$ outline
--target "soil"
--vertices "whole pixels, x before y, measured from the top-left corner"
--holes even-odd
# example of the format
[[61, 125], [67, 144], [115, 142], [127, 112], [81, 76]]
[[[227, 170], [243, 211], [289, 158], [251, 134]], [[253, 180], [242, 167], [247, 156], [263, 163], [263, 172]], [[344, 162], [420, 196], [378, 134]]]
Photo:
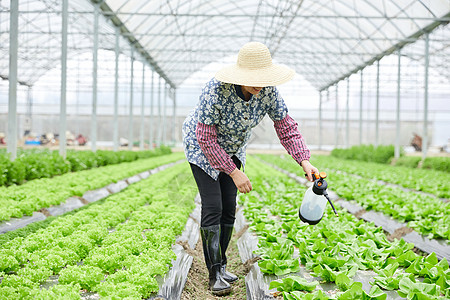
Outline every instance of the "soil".
[[[397, 229], [391, 234], [389, 235], [386, 231], [387, 239], [392, 242], [395, 239], [399, 239], [406, 235], [407, 234], [414, 231], [412, 228], [404, 226], [404, 227], [399, 228]], [[421, 250], [415, 247], [412, 250], [412, 251], [421, 256], [428, 256], [428, 253], [424, 252]]]
[[246, 299], [246, 292], [245, 277], [248, 272], [248, 266], [245, 266], [241, 261], [236, 243], [238, 234], [234, 233], [227, 251], [227, 270], [240, 278], [236, 282], [232, 283], [232, 291], [229, 295], [223, 296], [214, 296], [208, 289], [208, 273], [204, 259], [201, 240], [200, 238], [194, 250], [191, 249], [189, 254], [193, 255], [193, 262], [187, 277], [186, 283], [181, 296], [181, 300], [209, 300], [218, 299], [237, 300]]
[[359, 220], [363, 214], [367, 212], [365, 209], [361, 209], [363, 210], [359, 210], [356, 214], [354, 214], [355, 218], [356, 216]]
[[51, 216], [50, 212], [45, 208], [42, 208], [37, 212], [42, 212], [40, 213], [45, 214], [43, 215], [47, 217]]
[[[84, 204], [86, 204], [84, 205], [91, 203], [82, 197], [78, 196], [74, 196], [73, 197], [77, 198]], [[109, 191], [112, 195], [111, 191], [108, 190], [108, 193]]]
[[390, 241], [394, 241], [394, 239], [399, 239], [405, 235], [413, 231], [413, 229], [405, 226], [397, 229], [390, 235], [386, 238]]

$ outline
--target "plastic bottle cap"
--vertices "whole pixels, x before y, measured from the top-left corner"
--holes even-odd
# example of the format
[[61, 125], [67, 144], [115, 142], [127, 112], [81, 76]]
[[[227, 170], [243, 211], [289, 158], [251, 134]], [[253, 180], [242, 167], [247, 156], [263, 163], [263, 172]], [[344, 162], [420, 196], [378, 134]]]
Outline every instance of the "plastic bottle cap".
[[324, 172], [320, 172], [319, 176], [321, 177], [319, 178], [323, 178], [322, 179], [327, 177], [327, 174]]

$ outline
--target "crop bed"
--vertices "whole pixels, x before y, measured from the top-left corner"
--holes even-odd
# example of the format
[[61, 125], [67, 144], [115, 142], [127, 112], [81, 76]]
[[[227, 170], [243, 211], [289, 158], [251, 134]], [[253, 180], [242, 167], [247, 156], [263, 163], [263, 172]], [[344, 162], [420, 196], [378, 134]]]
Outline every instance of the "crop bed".
[[[199, 207], [193, 203], [197, 190], [187, 163], [169, 164], [183, 158], [182, 153], [169, 155], [67, 174], [49, 179], [35, 179], [21, 186], [4, 188], [23, 196], [32, 191], [42, 193], [40, 197], [19, 198], [1, 204], [9, 206], [35, 202], [33, 208], [22, 212], [29, 214], [45, 206], [51, 211], [67, 198], [81, 195], [86, 202], [84, 206], [73, 211], [0, 235], [0, 299], [119, 299], [178, 298], [184, 286], [185, 276], [192, 261], [189, 249], [194, 247], [198, 238], [198, 224]], [[252, 266], [246, 278], [247, 296], [253, 299], [267, 299], [279, 297], [286, 299], [439, 299], [450, 299], [450, 273], [448, 261], [433, 253], [422, 257], [413, 251], [414, 245], [402, 239], [389, 240], [382, 228], [358, 218], [338, 207], [339, 218], [335, 216], [330, 207], [319, 224], [312, 226], [299, 222], [298, 212], [306, 187], [270, 165], [274, 165], [303, 177], [301, 168], [288, 157], [257, 155], [248, 157], [246, 172], [255, 188], [250, 194], [240, 195], [236, 226], [236, 232], [240, 231], [238, 244], [243, 266]], [[325, 168], [326, 159], [318, 158], [314, 163], [321, 170], [327, 170], [329, 186], [348, 200], [356, 200], [368, 210], [384, 210], [383, 206], [374, 207], [377, 202], [396, 207], [397, 214], [390, 214], [424, 234], [447, 242], [448, 203], [436, 193], [428, 195], [380, 184], [371, 180], [369, 174], [359, 170], [356, 162], [347, 170], [341, 160], [335, 159]], [[424, 223], [426, 213], [421, 212], [411, 217], [405, 212], [423, 206], [435, 223], [428, 226]], [[61, 192], [60, 200], [51, 201], [54, 192]], [[153, 172], [139, 173], [163, 165]], [[98, 191], [107, 189], [105, 196]], [[352, 190], [356, 180], [358, 189]], [[356, 194], [360, 189], [368, 192]], [[245, 233], [246, 224], [251, 226]], [[175, 245], [177, 237], [181, 244]], [[42, 189], [43, 185], [53, 188]]]
[[[80, 299], [80, 288], [86, 292], [94, 292], [107, 299], [121, 299], [127, 297], [131, 299], [140, 299], [148, 297], [159, 290], [156, 277], [166, 274], [175, 255], [172, 249], [175, 239], [184, 228], [189, 214], [194, 209], [194, 197], [197, 191], [187, 164], [182, 164], [167, 169], [134, 184], [124, 190], [69, 214], [57, 218], [39, 230], [24, 237], [17, 237], [0, 246], [0, 299]], [[50, 287], [41, 289], [41, 285], [48, 281], [54, 282], [56, 276], [57, 284]]]
[[314, 156], [313, 160], [316, 164], [330, 169], [343, 171], [352, 174], [360, 175], [365, 178], [372, 178], [399, 185], [411, 189], [428, 193], [446, 199], [450, 198], [450, 173], [442, 171], [426, 169], [417, 169], [399, 166], [394, 166], [383, 164], [349, 160], [336, 158], [332, 156]]
[[[341, 197], [350, 201], [355, 201], [366, 209], [381, 212], [400, 222], [406, 222], [408, 226], [412, 228], [421, 234], [430, 238], [436, 238], [448, 241], [450, 238], [450, 202], [445, 202], [438, 198], [410, 191], [406, 191], [397, 187], [382, 185], [367, 178], [357, 178], [339, 173], [332, 168], [339, 168], [334, 166], [333, 162], [337, 159], [332, 159], [329, 165], [325, 165], [325, 158], [319, 158], [317, 161], [311, 160], [321, 171], [326, 171], [328, 175], [327, 181], [334, 191]], [[303, 176], [301, 168], [289, 157], [285, 156], [279, 157], [271, 155], [258, 155], [259, 158], [276, 165], [281, 168], [297, 174]], [[395, 174], [397, 167], [390, 167], [388, 174]], [[362, 163], [359, 174], [365, 173], [363, 171], [368, 167]], [[450, 182], [442, 183], [439, 184], [448, 188]], [[435, 171], [428, 170], [430, 179]], [[357, 164], [353, 163], [352, 171], [356, 169]]]
[[[268, 276], [275, 276], [280, 279], [270, 281], [269, 290], [277, 289], [287, 299], [393, 299], [393, 292], [406, 299], [447, 299], [450, 295], [449, 289], [450, 275], [447, 259], [438, 261], [434, 252], [426, 257], [417, 255], [412, 251], [413, 245], [401, 240], [388, 241], [382, 229], [359, 219], [339, 208], [339, 217], [334, 216], [329, 206], [327, 213], [319, 224], [312, 226], [299, 222], [298, 211], [305, 188], [283, 174], [265, 164], [249, 157], [246, 172], [253, 182], [254, 192], [240, 196], [240, 203], [244, 208], [244, 215], [251, 225], [250, 229], [258, 235], [258, 248], [255, 253], [262, 259], [258, 261], [259, 270]], [[371, 272], [375, 275], [369, 280], [371, 287], [363, 286], [363, 282], [354, 281], [360, 272]], [[334, 288], [322, 288], [323, 281], [335, 283]]]
[[24, 215], [29, 215], [41, 209], [60, 204], [68, 198], [75, 196], [81, 197], [85, 192], [100, 188], [128, 177], [153, 168], [160, 165], [182, 159], [183, 157], [182, 153], [174, 153], [172, 154], [113, 165], [87, 170], [64, 174], [56, 177], [39, 179], [32, 180], [22, 185], [15, 185], [7, 187], [0, 187], [0, 215], [0, 221], [4, 220], [8, 220], [13, 217], [21, 217]]

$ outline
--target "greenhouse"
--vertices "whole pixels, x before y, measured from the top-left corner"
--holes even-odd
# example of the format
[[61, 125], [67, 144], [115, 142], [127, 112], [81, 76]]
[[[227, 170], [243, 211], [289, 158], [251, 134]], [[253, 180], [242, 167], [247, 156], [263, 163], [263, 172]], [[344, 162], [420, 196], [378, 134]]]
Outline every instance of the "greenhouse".
[[0, 299], [332, 299], [450, 299], [450, 0], [278, 0], [242, 1], [35, 0], [0, 0]]

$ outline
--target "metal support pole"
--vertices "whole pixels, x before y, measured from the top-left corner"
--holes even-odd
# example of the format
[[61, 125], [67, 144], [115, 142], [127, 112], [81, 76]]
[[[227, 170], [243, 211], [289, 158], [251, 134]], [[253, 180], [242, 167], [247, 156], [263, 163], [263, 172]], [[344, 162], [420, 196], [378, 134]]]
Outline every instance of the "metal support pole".
[[429, 65], [429, 33], [425, 33], [425, 63], [424, 86], [424, 124], [423, 131], [422, 154], [422, 160], [423, 160], [427, 157], [428, 143], [428, 95]]
[[[77, 77], [75, 91], [76, 89], [76, 96], [75, 111], [75, 115], [78, 119], [79, 114], [79, 110], [80, 106], [79, 101], [80, 103], [80, 59], [78, 56], [77, 63]], [[76, 131], [77, 133], [81, 133], [80, 129], [80, 125], [79, 122], [76, 122]], [[87, 134], [85, 133], [84, 133], [85, 135]]]
[[140, 150], [144, 150], [144, 122], [145, 94], [145, 65], [143, 62], [142, 71], [142, 90], [141, 109], [140, 129]]
[[115, 34], [115, 71], [114, 94], [114, 106], [113, 129], [113, 149], [114, 151], [118, 151], [119, 147], [119, 135], [118, 114], [118, 97], [119, 75], [119, 58], [120, 52], [119, 45], [120, 47], [119, 40], [120, 33], [118, 27], [116, 27]]
[[176, 146], [176, 89], [173, 89], [173, 120], [172, 124], [174, 126], [172, 127], [173, 133], [173, 145]]
[[338, 113], [338, 84], [336, 84], [335, 95], [335, 99], [336, 103], [335, 104], [335, 148], [338, 148]]
[[10, 160], [15, 160], [17, 156], [17, 82], [18, 54], [18, 25], [19, 5], [19, 1], [15, 0], [11, 0], [10, 5], [10, 36], [9, 43], [10, 41], [9, 54], [9, 92], [8, 115], [8, 126], [7, 147], [7, 151], [10, 155]]
[[26, 111], [25, 128], [25, 132], [31, 132], [32, 126], [32, 88], [30, 85], [27, 90], [27, 107]]
[[350, 141], [350, 137], [349, 120], [349, 103], [350, 85], [350, 81], [348, 76], [347, 78], [347, 85], [346, 104], [346, 147], [349, 148], [350, 144], [349, 139]]
[[400, 97], [401, 77], [401, 49], [399, 49], [398, 52], [398, 68], [397, 89], [397, 97], [396, 118], [396, 133], [395, 146], [395, 150], [394, 155], [395, 153], [395, 158], [399, 158], [400, 156]]
[[134, 51], [132, 47], [131, 52], [131, 72], [130, 77], [131, 75], [130, 82], [130, 97], [129, 118], [129, 134], [128, 149], [131, 150], [133, 149], [133, 108], [134, 102], [133, 104], [134, 92]]
[[162, 135], [161, 121], [162, 123], [161, 104], [161, 99], [162, 93], [161, 88], [162, 78], [163, 77], [159, 76], [158, 87], [158, 125], [159, 123], [158, 130], [157, 141], [156, 145], [158, 149], [161, 145]]
[[319, 135], [318, 133], [319, 138], [318, 149], [321, 150], [322, 146], [322, 91], [319, 91], [319, 127]]
[[67, 124], [66, 117], [67, 95], [66, 91], [67, 81], [67, 45], [68, 23], [68, 0], [62, 0], [62, 36], [61, 59], [61, 92], [60, 115], [60, 131], [59, 137], [60, 143], [59, 148], [59, 152], [61, 156], [66, 157], [66, 132]]
[[[326, 102], [329, 103], [330, 101], [330, 87], [327, 88], [326, 98]], [[331, 145], [331, 141], [329, 144]], [[327, 134], [326, 136], [328, 136]]]
[[97, 79], [98, 57], [98, 44], [99, 10], [99, 6], [94, 4], [94, 38], [93, 61], [93, 89], [92, 96], [93, 94], [92, 113], [91, 138], [91, 150], [95, 152], [96, 151], [97, 131]]
[[376, 121], [375, 128], [376, 126], [375, 139], [375, 146], [377, 147], [379, 143], [379, 93], [380, 75], [380, 62], [378, 59], [377, 64], [377, 70], [376, 89]]
[[362, 119], [363, 95], [363, 70], [361, 70], [360, 77], [360, 95], [359, 114], [359, 145], [363, 144], [362, 143]]
[[161, 122], [162, 128], [162, 144], [165, 145], [166, 145], [166, 126], [167, 128], [166, 119], [167, 100], [168, 96], [168, 86], [166, 82], [164, 82], [164, 96], [163, 109], [162, 124]]
[[149, 148], [151, 149], [155, 148], [153, 146], [154, 136], [153, 132], [154, 126], [153, 127], [154, 111], [154, 107], [153, 109], [154, 103], [154, 94], [155, 90], [154, 85], [154, 76], [155, 72], [152, 68], [151, 87], [151, 92], [150, 111], [149, 130], [149, 144], [150, 142]]

